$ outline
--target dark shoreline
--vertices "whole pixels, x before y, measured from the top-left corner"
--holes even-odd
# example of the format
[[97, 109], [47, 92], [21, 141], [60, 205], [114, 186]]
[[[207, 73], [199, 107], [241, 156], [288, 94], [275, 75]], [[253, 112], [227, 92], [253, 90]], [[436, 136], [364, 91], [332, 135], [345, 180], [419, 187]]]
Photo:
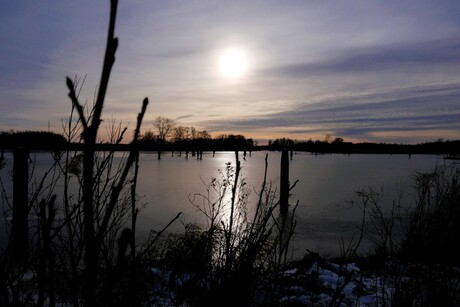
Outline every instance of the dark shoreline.
[[[247, 139], [243, 136], [230, 135], [222, 138], [208, 138], [186, 139], [173, 141], [140, 139], [136, 145], [128, 144], [99, 143], [94, 146], [97, 151], [129, 151], [133, 149], [141, 151], [184, 152], [201, 152], [236, 151], [277, 151], [286, 150], [296, 152], [309, 152], [315, 154], [328, 154], [332, 153], [347, 154], [438, 154], [457, 159], [460, 157], [460, 140], [439, 140], [432, 142], [413, 144], [381, 143], [374, 143], [368, 142], [358, 143], [346, 142], [340, 138], [328, 141], [312, 140], [294, 140], [283, 138], [269, 141], [268, 145], [259, 145], [251, 139]], [[70, 143], [61, 135], [49, 132], [21, 132], [19, 133], [0, 133], [0, 151], [10, 151], [22, 148], [31, 151], [84, 151], [85, 143]]]

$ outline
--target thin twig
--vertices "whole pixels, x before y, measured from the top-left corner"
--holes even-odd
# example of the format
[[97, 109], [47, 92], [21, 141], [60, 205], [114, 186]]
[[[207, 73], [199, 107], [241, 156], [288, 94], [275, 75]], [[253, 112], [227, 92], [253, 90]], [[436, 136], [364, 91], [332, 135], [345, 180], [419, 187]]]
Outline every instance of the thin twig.
[[122, 190], [127, 177], [129, 173], [130, 168], [134, 161], [136, 156], [136, 152], [138, 152], [137, 145], [141, 123], [143, 119], [148, 103], [148, 98], [143, 99], [143, 103], [141, 111], [138, 115], [137, 125], [131, 145], [132, 147], [124, 168], [117, 185], [115, 185], [112, 191], [111, 196], [110, 202], [107, 207], [106, 211], [97, 236], [97, 241], [99, 244], [102, 240], [107, 229], [107, 226], [111, 217], [113, 211], [117, 203], [118, 198]]
[[167, 229], [181, 216], [182, 212], [179, 212], [176, 216], [176, 217], [171, 220], [163, 229], [159, 231], [155, 237], [148, 245], [138, 257], [142, 258], [150, 249], [155, 243], [156, 241], [166, 230]]
[[79, 115], [80, 120], [82, 123], [84, 131], [87, 131], [88, 127], [87, 125], [87, 121], [84, 115], [83, 108], [79, 102], [75, 92], [75, 87], [73, 81], [68, 77], [66, 77], [66, 81], [69, 92], [68, 96], [69, 96], [71, 100], [74, 107], [76, 108]]

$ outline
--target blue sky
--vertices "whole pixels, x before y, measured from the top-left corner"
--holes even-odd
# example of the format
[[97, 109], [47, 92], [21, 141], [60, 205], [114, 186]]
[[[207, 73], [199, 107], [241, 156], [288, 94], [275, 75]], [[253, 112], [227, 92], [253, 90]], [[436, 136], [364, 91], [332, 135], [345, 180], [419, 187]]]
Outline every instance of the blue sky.
[[[152, 121], [159, 115], [175, 119], [179, 124], [192, 125], [216, 135], [222, 133], [239, 133], [262, 140], [279, 137], [323, 139], [327, 134], [353, 141], [417, 143], [439, 139], [460, 139], [460, 17], [460, 1], [353, 1], [267, 0], [261, 1], [121, 0], [115, 34], [119, 39], [119, 46], [103, 113], [106, 122], [113, 118], [133, 128], [143, 97], [149, 97], [150, 103], [143, 127], [144, 131], [152, 128]], [[0, 130], [48, 130], [48, 123], [53, 131], [62, 132], [61, 123], [68, 116], [71, 106], [64, 77], [87, 76], [80, 99], [91, 104], [99, 80], [106, 37], [110, 1], [33, 1], [19, 0], [0, 2]], [[246, 52], [248, 64], [246, 75], [233, 79], [226, 78], [218, 73], [218, 56], [222, 51], [235, 47]]]

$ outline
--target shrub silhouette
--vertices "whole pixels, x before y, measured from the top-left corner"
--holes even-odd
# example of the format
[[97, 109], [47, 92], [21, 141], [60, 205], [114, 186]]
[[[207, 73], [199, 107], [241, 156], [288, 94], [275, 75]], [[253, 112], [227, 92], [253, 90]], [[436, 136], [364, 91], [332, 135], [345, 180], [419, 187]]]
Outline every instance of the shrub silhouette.
[[403, 242], [401, 248], [401, 256], [405, 259], [433, 264], [449, 264], [460, 265], [460, 251], [456, 247], [460, 241], [460, 226], [459, 222], [460, 216], [460, 168], [459, 164], [454, 164], [448, 165], [446, 164], [436, 167], [433, 171], [424, 173], [417, 173], [415, 177], [417, 194], [415, 205], [409, 213]]
[[[192, 224], [186, 224], [184, 233], [170, 235], [164, 239], [163, 244], [157, 244], [155, 254], [160, 267], [172, 274], [166, 288], [178, 295], [176, 304], [186, 304], [192, 306], [230, 306], [241, 305], [246, 306], [254, 302], [256, 293], [261, 285], [265, 287], [263, 291], [264, 303], [272, 303], [278, 300], [276, 289], [278, 277], [287, 261], [286, 254], [295, 225], [293, 218], [295, 210], [278, 217], [279, 200], [271, 184], [267, 182], [266, 173], [256, 203], [249, 203], [250, 190], [241, 172], [241, 167], [237, 160], [236, 166], [227, 163], [225, 169], [220, 172], [220, 177], [212, 179], [206, 186], [206, 192], [192, 195], [190, 200], [206, 218], [205, 228]], [[266, 157], [266, 169], [268, 164]]]

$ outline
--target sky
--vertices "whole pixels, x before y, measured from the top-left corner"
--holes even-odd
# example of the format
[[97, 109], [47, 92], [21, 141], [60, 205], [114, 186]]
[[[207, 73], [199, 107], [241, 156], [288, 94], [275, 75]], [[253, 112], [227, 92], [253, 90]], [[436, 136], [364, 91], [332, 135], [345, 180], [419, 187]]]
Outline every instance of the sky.
[[[239, 0], [229, 1], [207, 0], [120, 0], [115, 35], [120, 40], [103, 111], [104, 124], [114, 120], [133, 128], [144, 97], [150, 100], [142, 131], [153, 130], [152, 122], [158, 115], [174, 119], [178, 124], [192, 126], [208, 131], [214, 136], [224, 133], [240, 133], [263, 142], [269, 139], [284, 137], [301, 140], [323, 139], [328, 135], [355, 142], [361, 141], [407, 143], [460, 139], [460, 1], [387, 1]], [[72, 108], [64, 78], [86, 78], [79, 99], [91, 106], [99, 81], [105, 48], [109, 13], [109, 1], [93, 1], [87, 0], [39, 1], [0, 1], [0, 130], [50, 130], [61, 133]], [[240, 50], [246, 58], [247, 65], [244, 75], [230, 78], [219, 71], [219, 56], [231, 48]], [[101, 139], [107, 129], [101, 126]]]

